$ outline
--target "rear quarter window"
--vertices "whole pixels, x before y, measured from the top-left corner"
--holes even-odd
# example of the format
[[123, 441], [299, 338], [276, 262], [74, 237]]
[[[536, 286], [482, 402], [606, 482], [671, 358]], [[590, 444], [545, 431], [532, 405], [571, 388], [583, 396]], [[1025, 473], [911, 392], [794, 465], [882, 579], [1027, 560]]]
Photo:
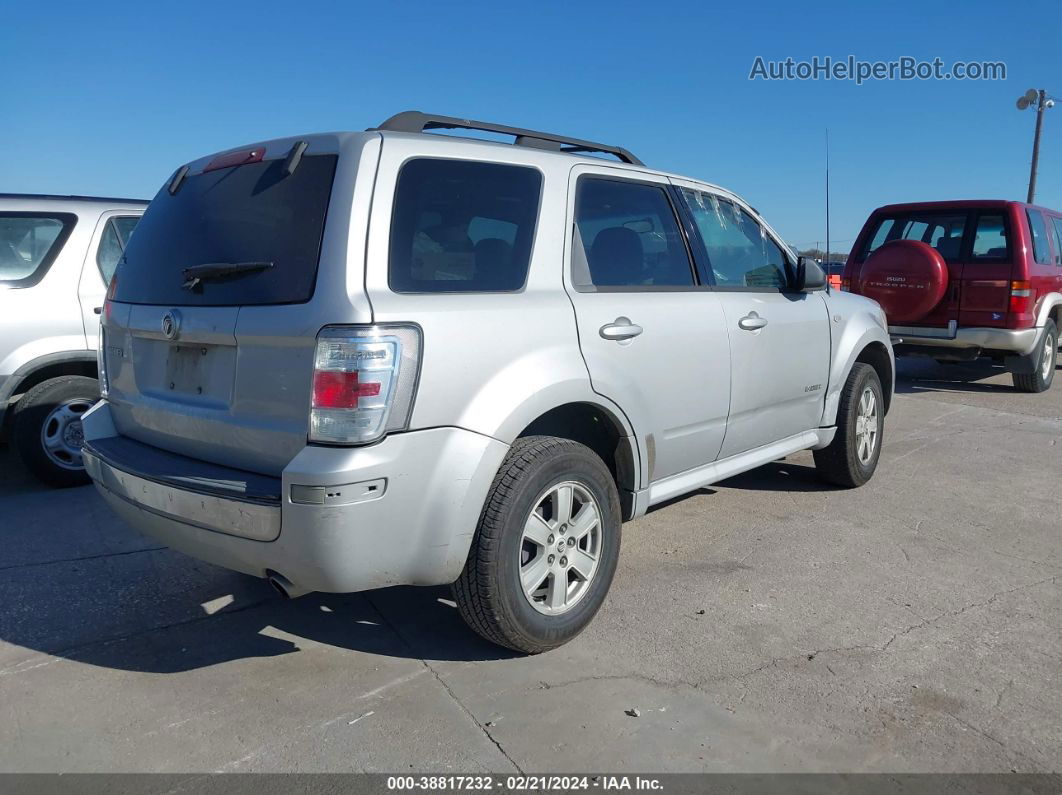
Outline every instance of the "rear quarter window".
[[9, 287], [20, 288], [33, 286], [41, 280], [56, 258], [77, 221], [76, 215], [67, 213], [0, 212], [0, 284]]
[[471, 161], [419, 158], [404, 163], [399, 174], [391, 226], [388, 276], [390, 289], [400, 293], [511, 292], [520, 290], [526, 281], [537, 220], [542, 184], [541, 172], [529, 167]]
[[1027, 208], [1026, 213], [1031, 233], [1035, 261], [1039, 264], [1051, 264], [1051, 255], [1048, 237], [1048, 230], [1043, 215], [1038, 211]]

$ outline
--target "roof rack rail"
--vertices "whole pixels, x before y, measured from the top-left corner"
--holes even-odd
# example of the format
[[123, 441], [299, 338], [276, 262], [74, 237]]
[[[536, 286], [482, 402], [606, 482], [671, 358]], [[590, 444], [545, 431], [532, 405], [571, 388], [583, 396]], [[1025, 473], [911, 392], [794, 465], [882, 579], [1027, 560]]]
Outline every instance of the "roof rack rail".
[[432, 129], [469, 129], [515, 136], [514, 145], [571, 153], [580, 152], [597, 152], [611, 154], [626, 164], [644, 166], [643, 162], [626, 149], [560, 135], [492, 123], [424, 113], [417, 111], [405, 111], [390, 117], [377, 127], [369, 130], [419, 133]]

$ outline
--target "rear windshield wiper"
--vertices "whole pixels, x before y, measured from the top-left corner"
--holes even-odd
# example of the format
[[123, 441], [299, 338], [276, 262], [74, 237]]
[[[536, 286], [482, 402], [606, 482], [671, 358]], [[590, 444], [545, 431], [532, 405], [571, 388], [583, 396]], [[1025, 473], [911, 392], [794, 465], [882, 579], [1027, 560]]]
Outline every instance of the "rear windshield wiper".
[[274, 262], [239, 262], [235, 263], [210, 263], [184, 268], [183, 273], [185, 281], [181, 286], [186, 289], [193, 289], [204, 281], [270, 269], [274, 266]]

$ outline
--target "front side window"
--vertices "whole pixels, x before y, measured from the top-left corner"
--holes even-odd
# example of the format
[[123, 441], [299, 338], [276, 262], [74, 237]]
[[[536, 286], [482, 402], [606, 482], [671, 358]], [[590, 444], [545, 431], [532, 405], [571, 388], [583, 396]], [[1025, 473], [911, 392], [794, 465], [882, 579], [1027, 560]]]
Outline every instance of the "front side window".
[[97, 252], [97, 264], [104, 282], [109, 285], [117, 265], [123, 253], [134, 228], [139, 218], [135, 216], [111, 217], [107, 222]]
[[861, 253], [860, 262], [881, 246], [895, 240], [911, 240], [925, 243], [936, 249], [945, 261], [954, 262], [960, 258], [967, 217], [966, 213], [911, 213], [880, 217], [869, 242]]
[[1048, 232], [1042, 213], [1027, 208], [1026, 213], [1032, 237], [1034, 257], [1037, 264], [1051, 264], [1050, 245], [1048, 239]]
[[402, 293], [483, 292], [510, 292], [520, 290], [526, 281], [539, 208], [542, 180], [541, 173], [534, 168], [472, 161], [419, 158], [406, 162], [399, 174], [390, 236], [389, 283], [391, 290]]
[[579, 183], [576, 206], [576, 261], [573, 267], [573, 282], [576, 287], [617, 287], [642, 288], [694, 286], [694, 279], [688, 252], [670, 201], [664, 188], [656, 185], [599, 178], [582, 178]]
[[1002, 213], [984, 213], [978, 219], [971, 255], [973, 260], [1006, 260], [1009, 248], [1006, 223]]
[[683, 192], [704, 243], [716, 285], [723, 288], [729, 287], [771, 289], [784, 289], [787, 284], [786, 259], [781, 249], [770, 237], [764, 228], [744, 210], [729, 200], [711, 194], [684, 188]]
[[28, 287], [40, 280], [58, 254], [76, 221], [76, 216], [69, 214], [44, 215], [33, 213], [5, 212], [0, 214], [0, 284], [11, 287]]

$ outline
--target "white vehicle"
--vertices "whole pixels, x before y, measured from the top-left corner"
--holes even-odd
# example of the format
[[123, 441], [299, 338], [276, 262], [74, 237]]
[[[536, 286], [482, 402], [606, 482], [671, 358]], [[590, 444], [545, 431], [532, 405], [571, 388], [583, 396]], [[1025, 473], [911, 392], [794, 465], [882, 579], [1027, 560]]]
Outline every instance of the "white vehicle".
[[108, 283], [132, 231], [147, 205], [146, 201], [89, 197], [0, 194], [0, 421], [27, 467], [43, 481], [60, 487], [88, 483], [81, 457], [81, 416], [98, 398], [96, 355], [99, 317]]
[[[368, 131], [273, 140], [197, 160], [180, 167], [152, 202], [128, 248], [103, 315], [102, 401], [85, 416], [85, 464], [106, 501], [134, 526], [187, 554], [269, 580], [289, 596], [310, 590], [348, 592], [393, 585], [453, 583], [458, 608], [474, 629], [498, 644], [533, 653], [562, 644], [588, 624], [606, 596], [619, 558], [621, 522], [641, 516], [650, 506], [797, 451], [812, 448], [822, 477], [847, 487], [863, 484], [877, 467], [895, 365], [883, 314], [872, 300], [828, 290], [821, 268], [794, 255], [746, 202], [717, 186], [651, 170], [624, 149], [529, 130], [409, 112]], [[516, 145], [425, 133], [433, 128], [471, 128], [512, 135]]]

